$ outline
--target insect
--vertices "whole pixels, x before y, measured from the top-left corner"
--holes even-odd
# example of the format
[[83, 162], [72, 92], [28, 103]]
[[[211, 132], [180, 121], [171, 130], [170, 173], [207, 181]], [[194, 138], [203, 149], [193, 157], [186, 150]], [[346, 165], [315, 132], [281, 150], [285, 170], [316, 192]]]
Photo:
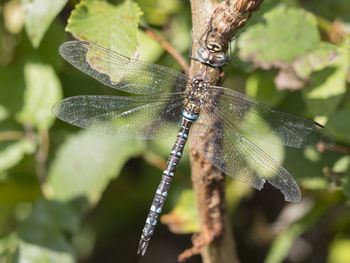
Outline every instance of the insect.
[[[59, 48], [60, 54], [75, 67], [109, 87], [136, 94], [133, 96], [75, 96], [60, 101], [53, 106], [52, 111], [58, 118], [75, 126], [91, 129], [108, 134], [143, 139], [153, 139], [171, 134], [180, 127], [177, 137], [158, 187], [143, 229], [139, 245], [138, 254], [144, 255], [161, 213], [169, 188], [189, 136], [195, 148], [198, 140], [206, 135], [206, 129], [210, 124], [216, 135], [209, 138], [211, 147], [197, 150], [208, 160], [226, 174], [261, 190], [266, 181], [281, 191], [287, 201], [296, 202], [301, 199], [300, 189], [291, 175], [280, 165], [242, 134], [273, 142], [280, 141], [287, 146], [298, 147], [309, 145], [316, 145], [319, 141], [329, 146], [333, 144], [333, 137], [327, 129], [316, 122], [276, 110], [244, 95], [229, 89], [212, 85], [206, 81], [205, 76], [198, 75], [191, 78], [175, 70], [166, 67], [129, 58], [99, 46], [87, 42], [71, 41], [62, 44]], [[269, 136], [275, 133], [275, 137]]]
[[191, 59], [199, 61], [203, 63], [214, 67], [218, 67], [225, 66], [230, 60], [231, 49], [231, 45], [229, 44], [227, 52], [224, 52], [223, 47], [218, 43], [214, 41], [208, 41], [208, 36], [209, 34], [212, 30], [211, 26], [209, 26], [200, 38], [199, 41], [199, 47], [194, 57], [192, 55], [192, 44], [191, 44], [189, 56]]

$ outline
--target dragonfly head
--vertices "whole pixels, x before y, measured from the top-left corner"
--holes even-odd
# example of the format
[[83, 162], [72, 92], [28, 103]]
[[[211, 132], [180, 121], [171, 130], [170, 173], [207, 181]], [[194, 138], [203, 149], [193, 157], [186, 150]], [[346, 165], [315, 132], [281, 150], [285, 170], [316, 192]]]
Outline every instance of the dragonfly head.
[[205, 46], [207, 47], [200, 47], [197, 51], [197, 57], [201, 62], [215, 67], [224, 66], [227, 62], [227, 57], [221, 46], [215, 42], [210, 42]]

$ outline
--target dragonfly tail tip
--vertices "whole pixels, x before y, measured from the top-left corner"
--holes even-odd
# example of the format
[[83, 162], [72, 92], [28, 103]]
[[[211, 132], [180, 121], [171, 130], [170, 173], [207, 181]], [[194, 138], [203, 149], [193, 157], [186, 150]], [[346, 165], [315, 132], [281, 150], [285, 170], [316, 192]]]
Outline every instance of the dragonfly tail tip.
[[142, 239], [141, 238], [139, 245], [137, 254], [139, 255], [140, 253], [143, 257], [147, 249], [149, 242]]

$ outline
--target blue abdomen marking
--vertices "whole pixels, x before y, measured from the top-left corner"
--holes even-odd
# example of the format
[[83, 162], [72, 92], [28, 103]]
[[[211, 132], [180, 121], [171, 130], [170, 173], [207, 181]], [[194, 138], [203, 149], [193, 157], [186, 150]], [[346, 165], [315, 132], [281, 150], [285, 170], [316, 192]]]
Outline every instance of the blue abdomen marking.
[[191, 121], [193, 121], [197, 120], [199, 115], [197, 114], [192, 114], [188, 113], [185, 109], [183, 112], [183, 117]]

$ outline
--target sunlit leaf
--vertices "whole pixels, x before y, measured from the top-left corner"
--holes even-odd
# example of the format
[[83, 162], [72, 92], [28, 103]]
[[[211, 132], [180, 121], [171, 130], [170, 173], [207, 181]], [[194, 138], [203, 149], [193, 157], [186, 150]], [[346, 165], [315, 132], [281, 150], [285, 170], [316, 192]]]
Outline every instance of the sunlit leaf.
[[346, 91], [346, 82], [348, 75], [348, 71], [350, 63], [350, 46], [345, 43], [339, 49], [337, 58], [333, 65], [322, 70], [317, 72], [312, 73], [310, 78], [311, 86], [303, 90], [303, 94], [308, 110], [315, 116], [326, 116], [330, 114], [336, 110], [344, 95]]
[[7, 117], [8, 119], [9, 114], [8, 110], [2, 105], [0, 103], [0, 122], [6, 119]]
[[317, 152], [316, 149], [310, 147], [303, 149], [294, 149], [287, 147], [285, 149], [285, 157], [283, 165], [293, 177], [297, 180], [298, 184], [307, 189], [314, 190], [326, 190], [328, 186], [329, 182], [323, 172], [324, 167], [332, 167], [335, 161], [339, 159], [339, 154], [334, 152], [326, 151], [322, 153]]
[[332, 64], [336, 61], [339, 55], [338, 51], [336, 46], [329, 43], [320, 43], [320, 45], [317, 49], [310, 52], [303, 56], [296, 59], [293, 63], [293, 67], [296, 73], [299, 77], [304, 79], [310, 76], [311, 73], [315, 71], [319, 71]]
[[286, 94], [285, 92], [277, 91], [273, 79], [275, 75], [268, 72], [255, 72], [250, 74], [247, 80], [246, 85], [246, 95], [254, 98], [261, 102], [266, 104], [272, 107], [277, 106]]
[[49, 27], [51, 23], [58, 13], [60, 12], [67, 2], [67, 0], [21, 0], [22, 3], [25, 10], [25, 28], [30, 40], [32, 44], [36, 49], [39, 45], [45, 33]]
[[349, 137], [350, 131], [350, 122], [344, 120], [349, 120], [350, 118], [350, 109], [343, 109], [333, 113], [329, 118], [327, 125], [333, 134], [337, 141], [346, 143], [350, 143], [350, 135]]
[[184, 52], [186, 54], [188, 53], [188, 49], [190, 45], [192, 38], [191, 40], [191, 36], [189, 33], [191, 29], [191, 25], [189, 22], [188, 17], [186, 13], [182, 13], [181, 16], [175, 16], [170, 20], [170, 24], [169, 26], [170, 34], [166, 36], [169, 38], [170, 36], [170, 43], [176, 50], [180, 52]]
[[111, 4], [105, 1], [87, 0], [82, 0], [72, 12], [67, 25], [66, 30], [74, 35], [76, 39], [92, 42], [99, 45], [122, 54], [129, 57], [133, 54], [137, 46], [137, 35], [139, 19], [142, 13], [137, 4], [127, 0], [123, 3], [117, 6]]
[[145, 18], [149, 24], [151, 24], [157, 26], [161, 26], [165, 24], [169, 19], [170, 15], [176, 11], [181, 7], [181, 1], [177, 0], [160, 1], [156, 0], [141, 0], [140, 2], [139, 0], [140, 6], [145, 13]]
[[335, 172], [340, 173], [345, 173], [350, 167], [350, 156], [344, 156], [335, 162], [335, 163], [332, 170]]
[[195, 198], [193, 190], [187, 190], [183, 191], [175, 208], [169, 213], [161, 217], [161, 222], [168, 225], [171, 231], [175, 233], [182, 233], [180, 234], [188, 233], [199, 232], [200, 229], [199, 224], [197, 210], [195, 203]]
[[328, 263], [346, 263], [350, 262], [350, 252], [349, 254], [350, 246], [350, 239], [340, 238], [336, 238], [332, 243], [330, 247], [330, 251], [328, 257]]
[[[73, 255], [72, 251], [62, 251], [60, 247], [56, 250], [45, 247], [45, 243], [47, 242], [51, 243], [53, 246], [57, 246], [62, 245], [64, 241], [62, 240], [63, 236], [56, 236], [56, 233], [52, 232], [51, 231], [50, 236], [45, 235], [42, 228], [32, 229], [36, 231], [37, 236], [38, 234], [38, 239], [42, 240], [42, 245], [38, 245], [37, 243], [33, 242], [28, 242], [24, 240], [20, 241], [18, 246], [19, 258], [17, 262], [35, 262], [42, 263], [40, 262], [49, 263], [72, 263], [76, 262]], [[71, 249], [68, 243], [65, 243], [64, 249]], [[47, 232], [53, 230], [47, 229]]]
[[10, 234], [10, 235], [3, 237], [0, 240], [0, 261], [3, 262], [15, 262], [16, 252], [18, 242], [18, 238], [16, 234]]
[[140, 55], [137, 59], [144, 61], [152, 62], [159, 58], [160, 56], [164, 51], [161, 45], [155, 40], [151, 38], [147, 35], [143, 31], [139, 30], [137, 36], [138, 41], [140, 44], [138, 48]]
[[53, 199], [67, 201], [76, 198], [85, 198], [92, 203], [97, 202], [100, 198], [109, 181], [117, 177], [126, 161], [131, 157], [139, 155], [143, 149], [143, 142], [135, 140], [104, 135], [88, 131], [82, 131], [76, 135], [69, 137], [56, 153], [56, 157], [50, 168], [47, 188]]
[[226, 183], [226, 201], [231, 210], [234, 210], [240, 203], [243, 198], [251, 196], [255, 193], [254, 188], [247, 184], [237, 180], [227, 180]]
[[330, 172], [331, 172], [332, 180], [336, 183], [335, 186], [342, 190], [347, 197], [350, 198], [350, 156], [345, 155], [347, 156], [343, 156], [336, 161]]
[[14, 166], [18, 164], [26, 154], [31, 154], [34, 152], [36, 148], [35, 143], [31, 140], [27, 139], [23, 139], [21, 140], [11, 144], [2, 150], [0, 152], [0, 173], [5, 171]]
[[60, 82], [53, 69], [50, 65], [27, 63], [24, 70], [25, 76], [26, 90], [25, 90], [23, 107], [21, 111], [18, 115], [18, 120], [23, 123], [28, 123], [40, 129], [47, 129], [54, 123], [54, 117], [51, 113], [51, 108], [53, 104], [62, 98]]
[[246, 31], [241, 34], [238, 40], [238, 46], [240, 50], [239, 56], [244, 60], [251, 61], [260, 66], [265, 68], [275, 62], [290, 62], [297, 57], [318, 47], [320, 37], [317, 28], [316, 18], [310, 13], [297, 9], [292, 8], [287, 10], [281, 9], [276, 9], [264, 14], [265, 23], [261, 23], [250, 26]]

